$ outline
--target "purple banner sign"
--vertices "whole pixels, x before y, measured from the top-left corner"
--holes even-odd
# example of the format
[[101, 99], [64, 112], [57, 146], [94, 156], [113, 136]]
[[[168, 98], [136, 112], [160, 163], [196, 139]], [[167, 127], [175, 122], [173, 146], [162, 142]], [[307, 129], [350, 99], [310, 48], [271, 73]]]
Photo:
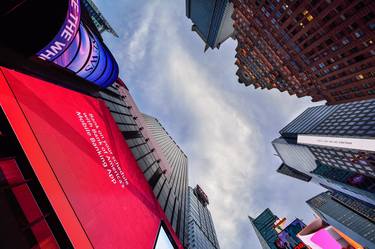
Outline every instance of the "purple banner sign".
[[55, 37], [47, 46], [37, 53], [38, 57], [43, 60], [53, 61], [53, 60], [65, 51], [65, 50], [73, 41], [80, 27], [80, 16], [81, 12], [80, 7], [80, 0], [69, 0], [69, 3], [67, 16], [63, 25]]

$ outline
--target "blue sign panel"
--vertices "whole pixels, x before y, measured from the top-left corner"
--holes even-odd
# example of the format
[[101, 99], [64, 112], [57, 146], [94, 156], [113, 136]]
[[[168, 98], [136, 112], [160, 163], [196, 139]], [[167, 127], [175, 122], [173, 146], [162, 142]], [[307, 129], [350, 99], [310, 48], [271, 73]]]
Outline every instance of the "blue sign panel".
[[37, 54], [40, 59], [50, 61], [73, 72], [79, 76], [102, 87], [106, 87], [112, 84], [117, 79], [119, 71], [118, 66], [113, 56], [103, 43], [98, 38], [84, 23], [80, 21], [80, 15], [81, 13], [79, 0], [70, 0], [67, 16], [63, 25], [53, 40]]

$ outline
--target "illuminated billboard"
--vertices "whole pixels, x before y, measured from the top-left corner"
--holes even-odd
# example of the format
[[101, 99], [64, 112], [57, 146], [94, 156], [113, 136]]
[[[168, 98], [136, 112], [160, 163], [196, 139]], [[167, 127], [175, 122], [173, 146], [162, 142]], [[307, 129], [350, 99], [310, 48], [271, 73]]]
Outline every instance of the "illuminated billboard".
[[118, 77], [119, 70], [116, 62], [113, 56], [107, 48], [80, 18], [81, 14], [80, 4], [80, 0], [69, 0], [69, 5], [65, 21], [57, 34], [51, 42], [37, 53], [37, 55], [40, 59], [50, 61], [60, 66], [73, 72], [79, 76], [102, 87], [106, 87], [112, 84]]
[[360, 247], [353, 247], [338, 233], [336, 231], [333, 227], [325, 223], [319, 218], [318, 218], [313, 221], [301, 231], [297, 236], [311, 249], [347, 249], [362, 248]]
[[165, 233], [169, 234], [168, 238], [173, 240], [172, 244], [181, 249], [183, 248], [146, 180], [108, 109], [103, 101], [15, 71], [0, 67], [0, 104], [40, 184], [71, 242], [75, 248], [113, 249], [122, 248], [140, 249], [153, 248], [158, 243], [167, 243], [162, 231], [159, 242], [157, 240], [161, 223], [165, 224]]
[[275, 242], [276, 247], [280, 249], [307, 249], [306, 245], [297, 237], [297, 235], [305, 226], [305, 225], [301, 220], [297, 219], [296, 219], [291, 223], [282, 231], [278, 234], [278, 238]]

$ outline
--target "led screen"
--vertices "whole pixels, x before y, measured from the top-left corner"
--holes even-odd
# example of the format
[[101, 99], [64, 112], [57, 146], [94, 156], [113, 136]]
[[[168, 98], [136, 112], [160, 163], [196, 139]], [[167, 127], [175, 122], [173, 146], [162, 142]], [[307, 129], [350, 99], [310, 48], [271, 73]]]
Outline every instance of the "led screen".
[[301, 220], [297, 219], [296, 219], [286, 227], [283, 231], [278, 234], [278, 238], [275, 243], [276, 247], [280, 249], [307, 249], [307, 248], [303, 242], [297, 237], [297, 235], [305, 226], [305, 225]]
[[0, 67], [0, 103], [33, 169], [65, 230], [75, 248], [117, 249], [122, 248], [141, 249], [154, 248], [161, 221], [165, 225], [178, 248], [182, 248], [177, 237], [136, 162], [122, 135], [104, 102], [95, 98], [10, 70]]
[[304, 242], [307, 245], [312, 249], [344, 249], [342, 248], [349, 249], [354, 249], [354, 247], [350, 246], [338, 233], [337, 234], [333, 228], [334, 227], [329, 226], [329, 227], [322, 228], [309, 234], [303, 235], [299, 235], [299, 239], [300, 237]]
[[118, 78], [118, 66], [112, 55], [102, 42], [98, 38], [80, 19], [81, 12], [79, 0], [70, 0], [69, 5], [68, 12], [64, 23], [60, 30], [53, 40], [37, 54], [40, 59], [50, 61], [73, 72], [83, 78], [100, 86], [105, 87], [112, 84]]

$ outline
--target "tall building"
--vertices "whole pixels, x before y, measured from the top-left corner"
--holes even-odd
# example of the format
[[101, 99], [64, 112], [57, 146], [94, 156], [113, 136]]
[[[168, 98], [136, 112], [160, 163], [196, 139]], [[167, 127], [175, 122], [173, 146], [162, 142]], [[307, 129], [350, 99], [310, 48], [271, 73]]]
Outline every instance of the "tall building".
[[123, 136], [125, 139], [146, 179], [153, 190], [154, 194], [165, 213], [174, 230], [179, 237], [183, 244], [185, 240], [184, 230], [186, 215], [186, 201], [188, 181], [187, 174], [187, 165], [188, 161], [185, 154], [170, 136], [157, 119], [141, 113], [125, 84], [119, 79], [116, 84], [100, 92], [101, 97], [106, 103]]
[[[375, 21], [375, 2], [370, 0], [342, 1], [259, 1], [230, 0], [230, 10], [233, 26], [233, 38], [237, 40], [236, 59], [238, 81], [246, 86], [252, 86], [263, 89], [277, 89], [298, 97], [311, 96], [313, 101], [327, 100], [328, 105], [375, 98], [375, 86], [373, 69], [375, 65], [375, 43], [374, 39]], [[222, 7], [226, 1], [210, 1], [188, 0], [186, 4], [186, 14], [194, 23], [192, 30], [197, 32], [210, 48], [218, 47], [214, 35], [218, 29], [218, 22], [231, 22], [226, 17], [222, 17], [223, 7], [217, 8], [219, 2]], [[218, 39], [220, 44], [226, 39]]]
[[233, 4], [228, 0], [207, 0], [203, 1], [199, 0], [186, 0], [186, 15], [193, 23], [192, 27], [192, 31], [196, 32], [206, 44], [205, 51], [209, 48], [219, 48], [222, 43], [226, 40], [233, 35], [233, 21], [231, 17], [233, 10]]
[[307, 201], [307, 203], [321, 219], [339, 230], [366, 248], [375, 248], [375, 212], [373, 208], [371, 212], [367, 211], [370, 210], [362, 203], [348, 196], [336, 192], [326, 192], [318, 195]]
[[187, 241], [186, 245], [187, 249], [220, 249], [210, 211], [209, 211], [207, 206], [209, 202], [207, 195], [202, 190], [198, 184], [194, 189], [190, 186], [188, 187], [187, 206], [187, 220], [186, 229]]
[[302, 177], [306, 180], [311, 176], [311, 181], [327, 187], [329, 187], [375, 205], [375, 153], [374, 138], [375, 130], [375, 100], [367, 100], [350, 103], [330, 106], [323, 105], [309, 108], [300, 115], [280, 131], [281, 137], [274, 140], [272, 143], [274, 147], [284, 164], [298, 172], [298, 174], [293, 175], [283, 170], [279, 170], [279, 172], [299, 179]]
[[375, 2], [370, 0], [358, 1], [258, 1], [251, 1], [233, 0], [234, 10], [233, 17], [234, 21], [235, 37], [238, 42], [236, 60], [238, 68], [237, 74], [240, 82], [247, 86], [252, 85], [256, 88], [278, 89], [299, 96], [311, 96], [314, 101], [325, 100], [331, 104], [374, 98], [375, 90], [373, 68], [375, 64], [374, 36], [375, 24]]
[[249, 216], [250, 221], [259, 240], [261, 245], [262, 249], [277, 249], [275, 242], [278, 238], [278, 234], [274, 227], [275, 222], [279, 219], [278, 218], [277, 216], [273, 214], [271, 210], [267, 208], [259, 215], [255, 218], [255, 219]]
[[85, 8], [88, 12], [92, 20], [92, 21], [96, 27], [101, 33], [106, 31], [110, 33], [116, 37], [119, 37], [115, 30], [113, 29], [109, 23], [105, 18], [98, 8], [92, 0], [82, 0], [82, 3]]
[[307, 249], [304, 243], [298, 238], [297, 234], [305, 228], [306, 226], [301, 220], [297, 218], [285, 227], [286, 218], [280, 219], [276, 216], [267, 208], [256, 218], [249, 217], [250, 221], [259, 240], [262, 248], [263, 249], [293, 248], [303, 249]]
[[184, 241], [184, 232], [186, 220], [186, 201], [188, 189], [188, 160], [186, 155], [157, 119], [148, 115], [142, 114], [146, 125], [145, 127], [150, 133], [151, 137], [155, 140], [156, 144], [155, 148], [159, 147], [162, 150], [158, 153], [164, 155], [170, 168], [170, 172], [155, 179], [155, 185], [154, 192], [165, 211], [168, 217], [171, 217], [171, 222], [176, 228], [177, 232], [180, 236], [181, 241]]

